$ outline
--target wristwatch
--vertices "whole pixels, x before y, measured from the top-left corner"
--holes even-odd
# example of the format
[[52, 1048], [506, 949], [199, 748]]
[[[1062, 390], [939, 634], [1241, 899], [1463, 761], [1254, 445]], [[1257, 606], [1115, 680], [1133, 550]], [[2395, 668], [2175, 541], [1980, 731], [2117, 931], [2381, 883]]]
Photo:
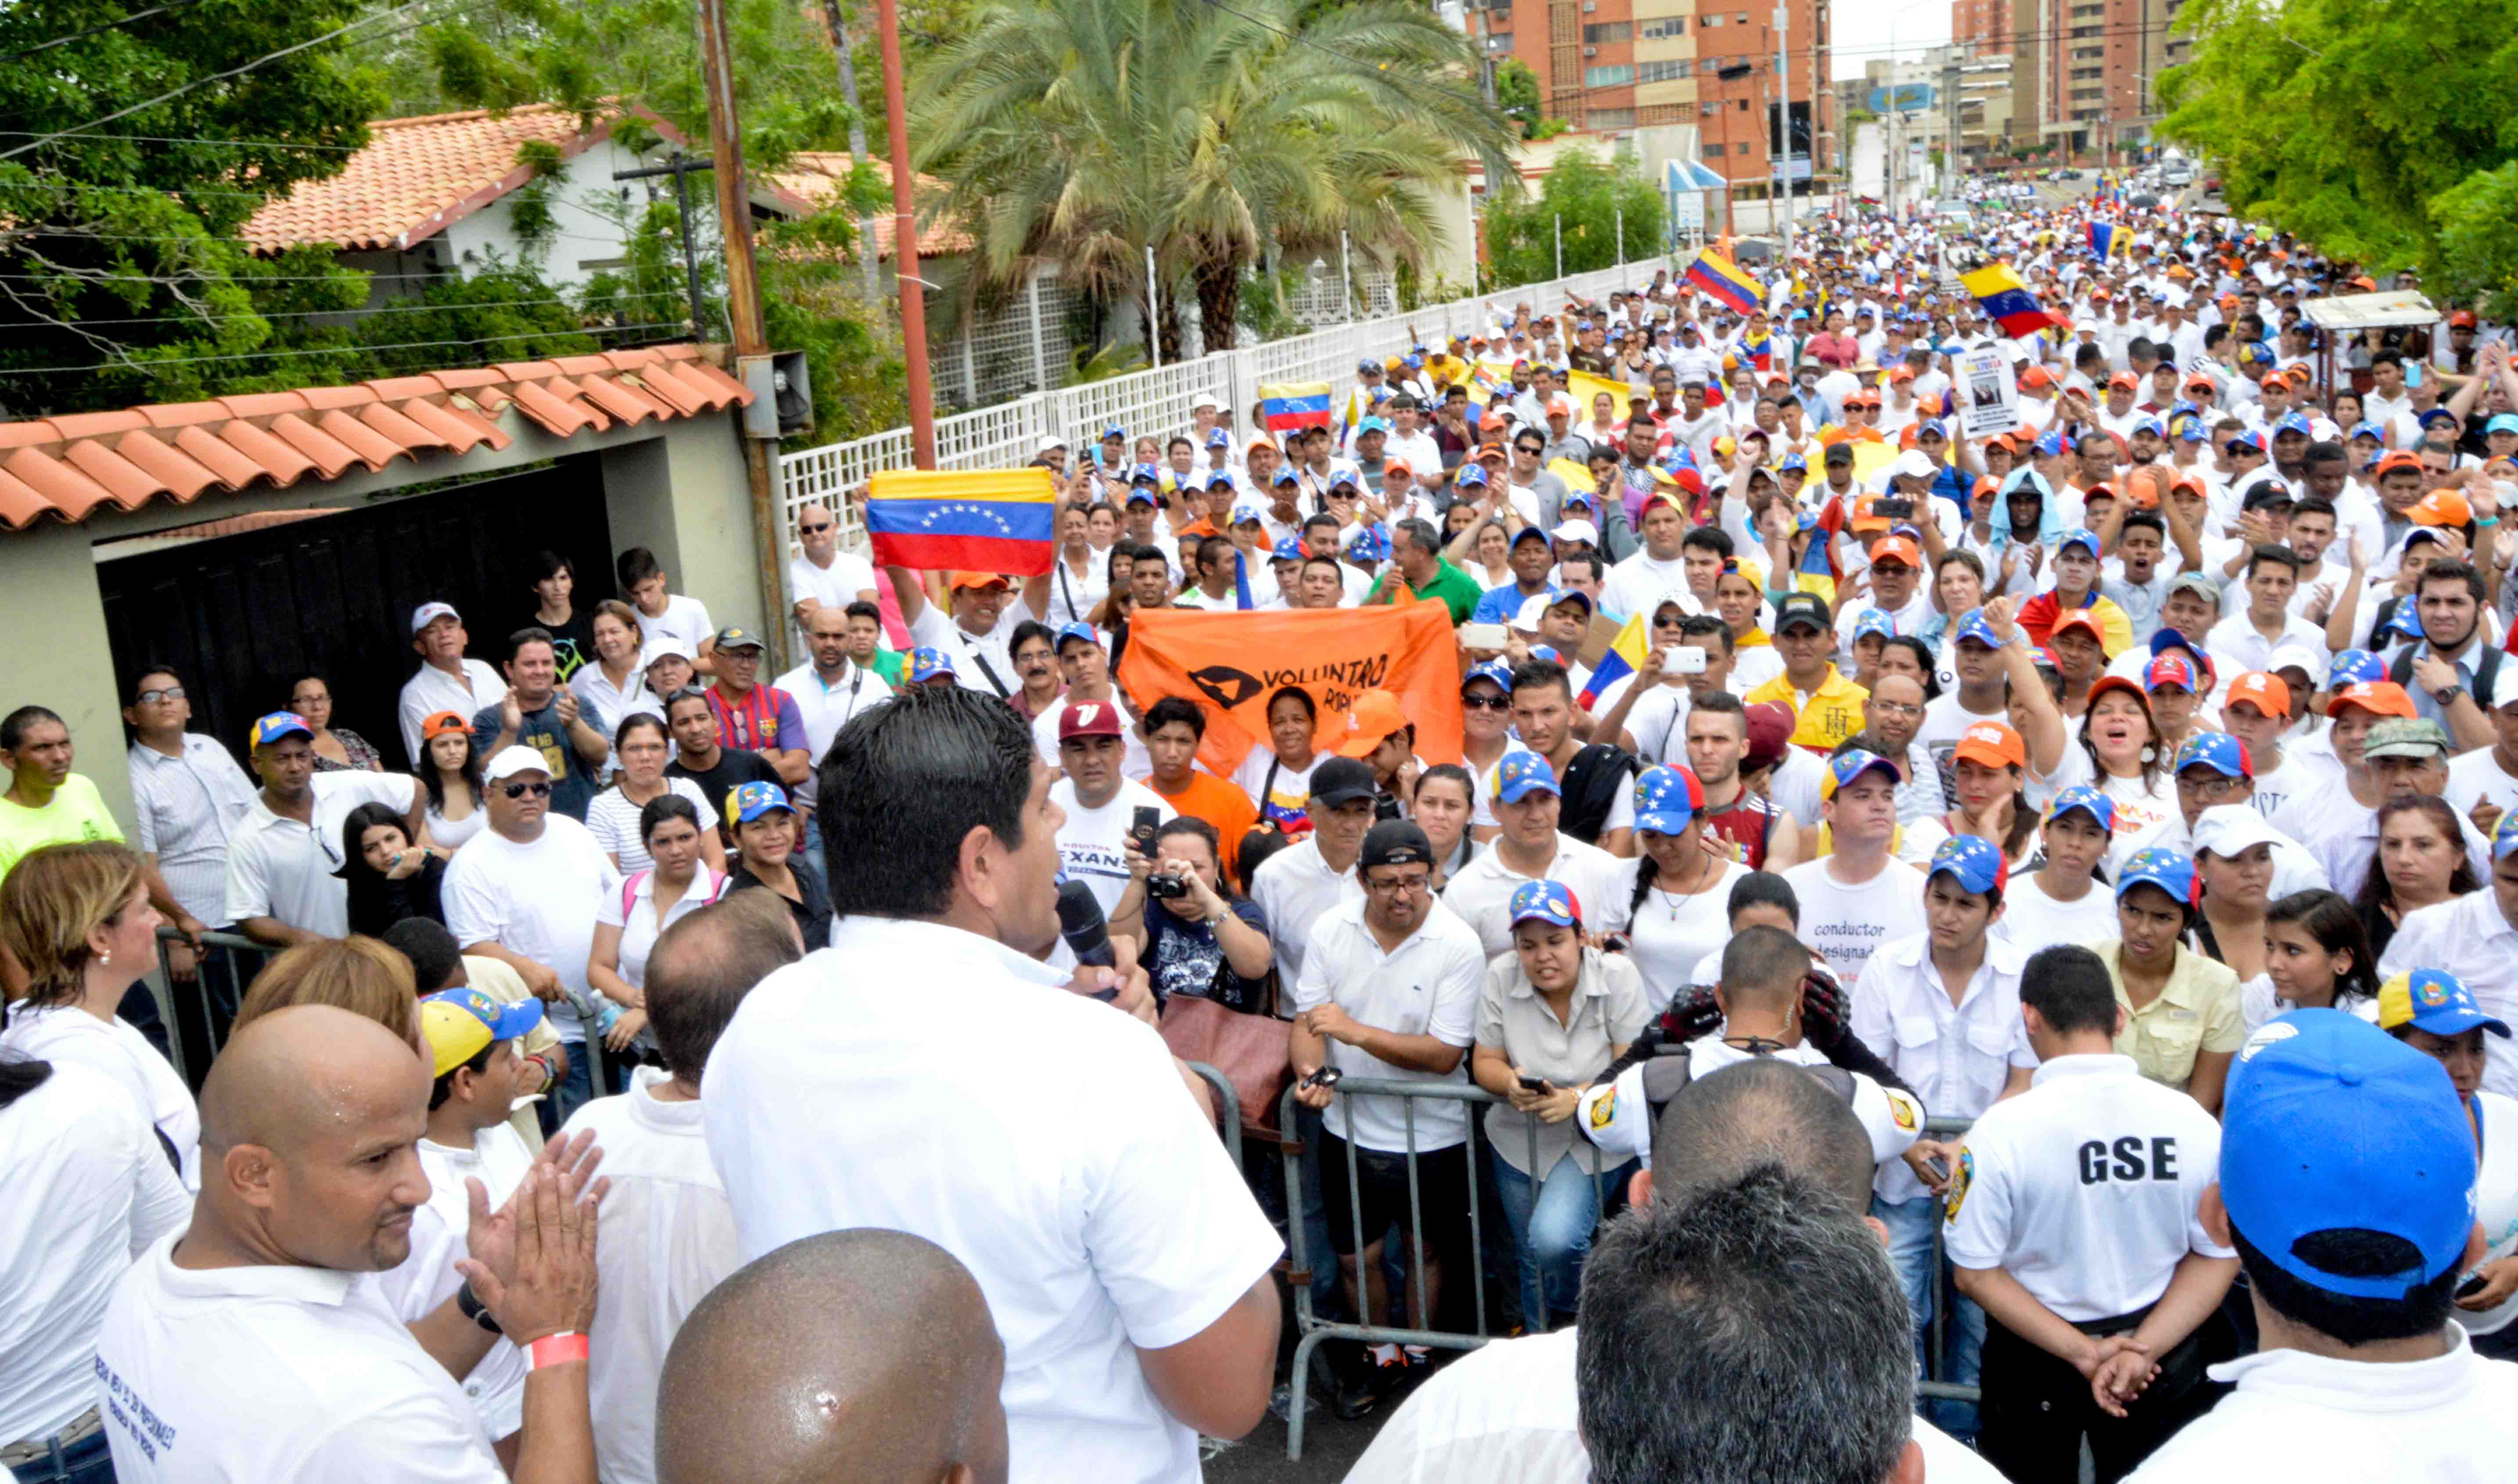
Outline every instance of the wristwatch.
[[2432, 693], [2432, 697], [2436, 703], [2444, 708], [2451, 706], [2466, 693], [2462, 685], [2451, 684]]
[[497, 1336], [504, 1334], [498, 1321], [474, 1292], [467, 1279], [460, 1286], [456, 1296], [459, 1310], [479, 1327], [491, 1335]]

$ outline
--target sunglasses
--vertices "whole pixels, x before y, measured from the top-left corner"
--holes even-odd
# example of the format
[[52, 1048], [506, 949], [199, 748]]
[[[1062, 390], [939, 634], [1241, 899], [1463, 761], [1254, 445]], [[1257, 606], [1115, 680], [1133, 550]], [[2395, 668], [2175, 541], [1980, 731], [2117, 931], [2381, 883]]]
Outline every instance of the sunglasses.
[[835, 522], [823, 522], [812, 524], [804, 524], [800, 527], [802, 532], [808, 535], [821, 533], [834, 530]]
[[1474, 696], [1462, 697], [1462, 705], [1468, 709], [1482, 709], [1499, 711], [1507, 711], [1510, 706], [1510, 698], [1502, 696], [1484, 697]]
[[513, 782], [503, 784], [503, 793], [511, 800], [528, 796], [546, 797], [552, 792], [552, 784], [547, 782], [535, 783]]

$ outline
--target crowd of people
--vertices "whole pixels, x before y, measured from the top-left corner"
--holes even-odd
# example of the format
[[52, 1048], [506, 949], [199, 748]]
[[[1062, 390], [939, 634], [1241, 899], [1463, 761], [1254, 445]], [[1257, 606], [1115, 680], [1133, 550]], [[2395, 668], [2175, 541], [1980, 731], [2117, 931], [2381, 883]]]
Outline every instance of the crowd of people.
[[[2306, 1478], [2500, 1479], [2518, 1464], [2518, 677], [2499, 679], [2518, 601], [2501, 509], [2518, 495], [2518, 336], [2468, 312], [2341, 341], [2309, 324], [2302, 303], [2378, 286], [2355, 266], [2223, 220], [2089, 202], [1986, 217], [1965, 237], [1887, 217], [1824, 224], [1746, 300], [1668, 270], [1599, 303], [1496, 305], [1482, 334], [1364, 359], [1322, 425], [1280, 430], [1200, 397], [1187, 425], [1041, 446], [1059, 500], [1046, 572], [912, 572], [844, 546], [845, 506], [796, 512], [786, 674], [642, 548], [622, 553], [593, 604], [563, 557], [529, 563], [508, 630], [480, 644], [452, 603], [419, 605], [397, 715], [337, 726], [325, 677], [297, 676], [235, 743], [194, 730], [184, 672], [152, 660], [123, 677], [132, 819], [108, 809], [59, 714], [29, 701], [0, 719], [0, 1466], [21, 1481], [321, 1480], [1195, 1479], [1200, 1436], [1240, 1437], [1274, 1405], [1386, 1418], [1354, 1480], [2047, 1479], [2217, 1479], [2270, 1458]], [[1215, 698], [1121, 683], [1132, 634], [1162, 609], [1294, 612], [1431, 603], [1456, 639], [1457, 750], [1393, 685], [1338, 700], [1290, 684], [1257, 699], [1265, 736], [1217, 766]], [[1195, 1062], [1228, 1043], [1274, 1065], [1301, 1175], [1267, 1142], [1235, 1166]], [[1990, 318], [1954, 276], [2000, 259], [2052, 314], [2040, 330]], [[1303, 1375], [1280, 1359], [1286, 1312], [1347, 1326]], [[1444, 1336], [1516, 1333], [1444, 1366]], [[169, 1025], [152, 980], [202, 1007]]]

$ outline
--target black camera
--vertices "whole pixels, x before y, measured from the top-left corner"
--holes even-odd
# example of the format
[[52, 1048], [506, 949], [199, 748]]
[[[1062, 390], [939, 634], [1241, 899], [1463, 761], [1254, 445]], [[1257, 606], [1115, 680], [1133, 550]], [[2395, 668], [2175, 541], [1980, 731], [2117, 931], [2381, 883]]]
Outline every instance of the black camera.
[[1188, 883], [1183, 875], [1159, 873], [1150, 874], [1147, 879], [1147, 893], [1150, 898], [1159, 900], [1183, 898], [1188, 895]]

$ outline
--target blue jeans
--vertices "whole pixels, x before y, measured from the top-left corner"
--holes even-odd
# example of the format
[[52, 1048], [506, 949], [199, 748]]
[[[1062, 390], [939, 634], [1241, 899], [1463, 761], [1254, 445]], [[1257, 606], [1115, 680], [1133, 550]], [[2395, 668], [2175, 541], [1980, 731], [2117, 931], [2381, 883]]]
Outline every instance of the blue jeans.
[[100, 1431], [45, 1458], [14, 1466], [13, 1476], [21, 1484], [114, 1484], [115, 1478], [107, 1433]]
[[1573, 1317], [1578, 1307], [1583, 1265], [1601, 1215], [1603, 1195], [1624, 1187], [1638, 1166], [1632, 1160], [1594, 1177], [1575, 1153], [1563, 1156], [1543, 1178], [1536, 1179], [1515, 1168], [1499, 1153], [1490, 1162], [1498, 1195], [1516, 1246], [1524, 1329], [1534, 1334], [1555, 1329], [1555, 1316]]
[[[1942, 1293], [1948, 1265], [1945, 1255], [1936, 1268], [1933, 1262], [1933, 1236], [1941, 1218], [1940, 1202], [1930, 1195], [1902, 1203], [1888, 1203], [1874, 1195], [1870, 1212], [1888, 1228], [1889, 1255], [1907, 1294], [1913, 1318], [1918, 1375], [1928, 1375], [1930, 1335], [1936, 1297]], [[1979, 1384], [1986, 1317], [1980, 1306], [1952, 1291], [1951, 1324], [1947, 1337], [1946, 1374], [1932, 1378], [1960, 1384]], [[1973, 1442], [1978, 1429], [1977, 1408], [1966, 1402], [1932, 1399], [1925, 1415], [1935, 1425], [1963, 1441]]]
[[[804, 836], [803, 854], [806, 862], [826, 884], [830, 880], [826, 865], [825, 844], [817, 820], [808, 823], [803, 832]], [[807, 952], [827, 946], [826, 944], [807, 944]]]

